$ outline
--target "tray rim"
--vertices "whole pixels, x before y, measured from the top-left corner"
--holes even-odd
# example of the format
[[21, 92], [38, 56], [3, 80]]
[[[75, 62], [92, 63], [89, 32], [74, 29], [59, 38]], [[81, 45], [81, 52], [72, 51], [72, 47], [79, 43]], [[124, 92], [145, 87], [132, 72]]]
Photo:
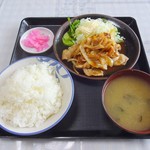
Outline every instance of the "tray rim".
[[[14, 62], [12, 62], [15, 51], [17, 44], [18, 39], [19, 41], [19, 36], [23, 21], [30, 19], [65, 19], [68, 17], [27, 17], [21, 20], [17, 35], [17, 36], [14, 47], [11, 57], [10, 61], [10, 65], [12, 63]], [[48, 138], [57, 138], [55, 139], [59, 138], [57, 139], [62, 138], [66, 138], [64, 139], [69, 138], [87, 138], [91, 137], [94, 138], [92, 137], [97, 138], [120, 138], [118, 139], [122, 138], [129, 139], [129, 137], [123, 137], [117, 136], [119, 137], [113, 136], [100, 136], [102, 135], [98, 136], [94, 137], [96, 136], [63, 136], [65, 137], [61, 136], [58, 136], [54, 137], [56, 136], [51, 137], [51, 136]], [[143, 48], [142, 54], [143, 52], [143, 54], [146, 59], [147, 60], [145, 60], [149, 68], [149, 65], [145, 51], [142, 40], [139, 30], [138, 25], [135, 19], [136, 18], [126, 16], [120, 17], [122, 16], [118, 16], [114, 18], [125, 18], [129, 19], [128, 18], [132, 19], [131, 23], [129, 25], [133, 23], [135, 21], [137, 27], [138, 33], [140, 35], [137, 35], [140, 41], [141, 47], [142, 50]], [[137, 139], [146, 138], [147, 140], [147, 137], [141, 136], [143, 137], [137, 137], [137, 135], [133, 135], [136, 136], [132, 138], [131, 136], [131, 139]], [[150, 73], [150, 70], [148, 70], [148, 73]], [[61, 25], [60, 23], [59, 26]], [[136, 31], [135, 33], [137, 34]], [[68, 131], [71, 132], [73, 131]], [[9, 135], [12, 136], [14, 135]], [[6, 137], [5, 135], [4, 137]], [[148, 139], [149, 138], [150, 138], [149, 136]]]

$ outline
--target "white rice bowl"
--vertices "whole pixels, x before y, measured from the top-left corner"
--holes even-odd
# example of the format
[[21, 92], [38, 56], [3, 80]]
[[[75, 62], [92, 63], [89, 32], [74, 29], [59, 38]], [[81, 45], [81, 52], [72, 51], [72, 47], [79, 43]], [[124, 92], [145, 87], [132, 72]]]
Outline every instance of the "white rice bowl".
[[[15, 72], [20, 68], [27, 66], [29, 66], [39, 63], [37, 64], [41, 63], [45, 62], [45, 63], [50, 65], [51, 68], [55, 68], [54, 74], [58, 77], [56, 77], [56, 82], [58, 79], [58, 83], [60, 83], [60, 87], [58, 86], [56, 86], [56, 91], [61, 93], [58, 94], [58, 101], [56, 102], [58, 106], [55, 108], [54, 109], [50, 117], [47, 118], [46, 121], [43, 121], [39, 119], [39, 125], [38, 123], [33, 126], [34, 122], [31, 121], [31, 125], [28, 121], [27, 124], [23, 124], [19, 125], [19, 126], [14, 123], [14, 124], [11, 122], [8, 123], [4, 118], [0, 117], [0, 127], [6, 131], [13, 134], [17, 135], [26, 136], [39, 134], [48, 130], [52, 128], [62, 120], [69, 110], [73, 101], [74, 93], [74, 85], [73, 80], [69, 72], [57, 61], [51, 58], [42, 56], [33, 56], [35, 57], [30, 57], [22, 59], [14, 63], [5, 69], [0, 75], [0, 87], [2, 87], [2, 86], [7, 79]], [[19, 117], [23, 115], [18, 114]], [[22, 108], [24, 109], [25, 107], [23, 106]], [[30, 113], [32, 112], [30, 108]], [[18, 112], [22, 113], [21, 111]], [[57, 111], [56, 112], [56, 113], [53, 112]], [[31, 114], [34, 115], [34, 114], [35, 113]], [[55, 73], [56, 70], [56, 75]], [[54, 95], [49, 95], [52, 96]], [[60, 99], [61, 97], [61, 101]]]

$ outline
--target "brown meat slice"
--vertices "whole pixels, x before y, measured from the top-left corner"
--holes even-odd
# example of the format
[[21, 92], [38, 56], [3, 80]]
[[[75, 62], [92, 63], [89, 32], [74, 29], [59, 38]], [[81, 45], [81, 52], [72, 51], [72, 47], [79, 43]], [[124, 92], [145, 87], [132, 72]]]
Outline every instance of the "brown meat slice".
[[116, 66], [125, 65], [127, 62], [129, 58], [123, 54], [120, 54], [117, 58], [113, 59], [114, 61], [114, 66]]
[[84, 73], [88, 76], [103, 76], [103, 71], [100, 69], [83, 69]]

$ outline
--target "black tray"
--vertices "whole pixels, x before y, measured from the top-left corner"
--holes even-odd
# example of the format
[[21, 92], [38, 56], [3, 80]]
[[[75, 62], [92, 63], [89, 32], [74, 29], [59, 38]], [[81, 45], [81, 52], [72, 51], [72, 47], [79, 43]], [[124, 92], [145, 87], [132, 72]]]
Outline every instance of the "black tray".
[[[75, 88], [75, 94], [74, 101], [71, 108], [64, 119], [57, 125], [52, 129], [41, 134], [34, 136], [29, 136], [32, 137], [44, 138], [57, 137], [82, 137], [115, 138], [144, 138], [149, 139], [150, 135], [138, 135], [132, 134], [122, 130], [111, 121], [107, 116], [102, 106], [101, 97], [101, 92], [103, 85], [105, 81], [91, 81], [87, 79], [80, 78], [72, 74], [74, 80]], [[26, 18], [22, 20], [19, 30], [11, 59], [10, 64], [20, 59], [26, 57], [31, 56], [34, 54], [29, 54], [23, 51], [20, 46], [19, 43], [20, 38], [23, 33], [30, 28], [39, 26], [46, 27], [52, 30], [55, 34], [58, 29], [68, 18]], [[150, 73], [149, 66], [141, 39], [137, 24], [135, 19], [130, 17], [116, 17], [124, 22], [130, 26], [135, 32], [139, 38], [141, 45], [141, 52], [140, 57], [137, 63], [134, 68], [145, 71], [145, 72]], [[50, 50], [42, 54], [37, 54], [40, 55], [47, 56], [55, 58], [52, 47]], [[0, 129], [0, 135], [3, 136], [14, 136], [6, 132]]]

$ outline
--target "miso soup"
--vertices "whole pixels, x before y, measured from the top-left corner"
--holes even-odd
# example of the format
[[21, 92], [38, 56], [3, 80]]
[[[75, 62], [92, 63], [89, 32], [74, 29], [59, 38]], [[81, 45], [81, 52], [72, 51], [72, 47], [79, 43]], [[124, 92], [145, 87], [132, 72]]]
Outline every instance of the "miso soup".
[[125, 77], [120, 77], [112, 81], [108, 86], [105, 92], [105, 99], [104, 103], [109, 115], [120, 125], [125, 128], [129, 130], [141, 131], [150, 129], [150, 85], [144, 80], [140, 78], [131, 76], [127, 76]]

